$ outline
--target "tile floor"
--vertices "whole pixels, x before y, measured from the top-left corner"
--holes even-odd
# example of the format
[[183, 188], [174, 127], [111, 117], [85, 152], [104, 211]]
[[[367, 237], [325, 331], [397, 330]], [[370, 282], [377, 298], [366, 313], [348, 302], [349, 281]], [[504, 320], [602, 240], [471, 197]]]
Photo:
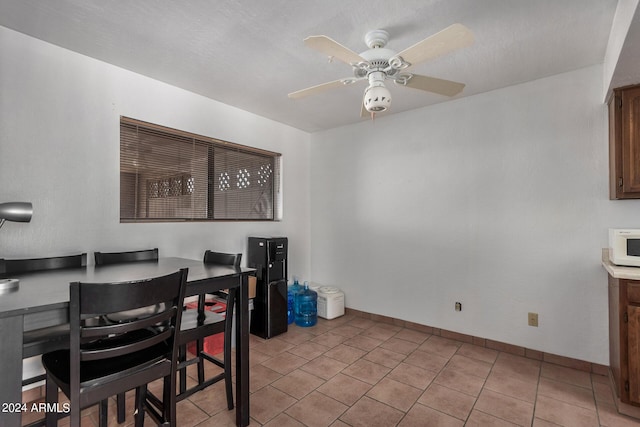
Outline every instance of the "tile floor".
[[[313, 328], [301, 328], [291, 324], [288, 332], [267, 341], [251, 335], [250, 365], [251, 425], [275, 427], [302, 426], [363, 426], [367, 427], [408, 426], [579, 426], [640, 426], [640, 421], [617, 414], [607, 377], [522, 357], [351, 315], [329, 321], [322, 319]], [[234, 426], [234, 411], [227, 411], [221, 382], [178, 403], [178, 427]], [[87, 409], [82, 426], [96, 427], [96, 409]], [[112, 409], [110, 425], [117, 426]], [[133, 425], [131, 416], [123, 426]]]

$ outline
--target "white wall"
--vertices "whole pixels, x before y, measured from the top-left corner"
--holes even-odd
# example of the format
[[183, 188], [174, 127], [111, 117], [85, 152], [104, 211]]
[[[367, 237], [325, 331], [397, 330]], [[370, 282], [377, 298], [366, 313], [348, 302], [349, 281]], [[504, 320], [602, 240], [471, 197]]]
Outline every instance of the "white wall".
[[[606, 108], [602, 103], [602, 66], [596, 66], [467, 98], [311, 135], [311, 269], [314, 282], [341, 287], [345, 291], [347, 307], [589, 361], [608, 365], [607, 281], [601, 264], [601, 248], [607, 246], [607, 227], [638, 227], [639, 201], [609, 201]], [[527, 312], [539, 312], [539, 328], [527, 326]], [[463, 310], [454, 312], [454, 302], [461, 301]]]
[[[8, 223], [0, 230], [0, 258], [41, 257], [88, 252], [91, 264], [93, 250], [128, 250], [158, 247], [161, 255], [201, 259], [205, 249], [246, 253], [247, 236], [288, 236], [290, 244], [290, 275], [309, 276], [309, 134], [119, 68], [60, 48], [0, 27], [0, 194], [0, 201], [28, 201], [33, 203], [34, 215], [30, 224]], [[284, 208], [282, 222], [236, 222], [119, 224], [119, 119], [121, 115], [187, 131], [282, 153]], [[24, 363], [25, 377], [40, 371], [39, 357]]]
[[[0, 231], [0, 257], [45, 256], [99, 250], [114, 250], [159, 247], [161, 255], [200, 259], [205, 249], [225, 251], [244, 251], [249, 235], [284, 235], [290, 238], [290, 275], [309, 276], [309, 213], [308, 182], [309, 134], [96, 60], [56, 47], [0, 26], [0, 183], [0, 201], [31, 201], [34, 207], [33, 219], [30, 224], [7, 223]], [[121, 115], [216, 138], [283, 153], [284, 217], [282, 222], [248, 222], [119, 224], [119, 119]]]

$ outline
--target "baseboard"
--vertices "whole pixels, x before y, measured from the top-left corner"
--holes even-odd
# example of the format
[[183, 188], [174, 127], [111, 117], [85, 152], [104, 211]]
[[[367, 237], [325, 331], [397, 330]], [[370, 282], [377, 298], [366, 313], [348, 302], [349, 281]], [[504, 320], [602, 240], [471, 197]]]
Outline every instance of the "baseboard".
[[532, 359], [546, 362], [603, 376], [607, 376], [610, 368], [607, 366], [562, 356], [501, 342], [433, 327], [385, 316], [370, 313], [345, 307], [345, 313], [381, 322], [395, 325], [450, 339], [472, 344], [491, 349]]

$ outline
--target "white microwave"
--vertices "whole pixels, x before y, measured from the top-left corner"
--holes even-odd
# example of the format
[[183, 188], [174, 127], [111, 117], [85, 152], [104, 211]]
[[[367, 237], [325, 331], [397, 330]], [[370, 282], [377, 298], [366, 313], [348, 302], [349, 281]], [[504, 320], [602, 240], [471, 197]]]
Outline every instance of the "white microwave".
[[631, 266], [640, 267], [640, 229], [609, 229], [609, 259], [614, 264], [624, 266]]

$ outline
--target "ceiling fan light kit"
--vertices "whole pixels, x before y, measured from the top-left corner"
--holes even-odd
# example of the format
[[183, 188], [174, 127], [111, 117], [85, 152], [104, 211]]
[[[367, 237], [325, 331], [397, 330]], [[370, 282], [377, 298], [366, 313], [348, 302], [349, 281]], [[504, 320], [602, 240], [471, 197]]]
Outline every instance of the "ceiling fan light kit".
[[464, 84], [447, 80], [410, 73], [404, 71], [413, 65], [473, 44], [474, 38], [471, 31], [458, 22], [398, 53], [385, 47], [389, 40], [389, 33], [384, 30], [373, 30], [366, 33], [364, 40], [369, 49], [359, 54], [324, 35], [306, 37], [304, 41], [306, 46], [324, 53], [332, 59], [337, 59], [351, 66], [354, 77], [341, 79], [293, 92], [288, 95], [292, 100], [322, 92], [328, 89], [351, 84], [361, 80], [368, 80], [369, 84], [365, 90], [361, 108], [373, 114], [389, 110], [391, 103], [391, 93], [384, 84], [385, 80], [392, 80], [398, 85], [447, 96], [454, 96], [463, 90]]
[[369, 86], [365, 89], [363, 101], [365, 109], [371, 113], [376, 113], [385, 111], [391, 106], [391, 94], [384, 84], [384, 73], [378, 71], [369, 73]]

